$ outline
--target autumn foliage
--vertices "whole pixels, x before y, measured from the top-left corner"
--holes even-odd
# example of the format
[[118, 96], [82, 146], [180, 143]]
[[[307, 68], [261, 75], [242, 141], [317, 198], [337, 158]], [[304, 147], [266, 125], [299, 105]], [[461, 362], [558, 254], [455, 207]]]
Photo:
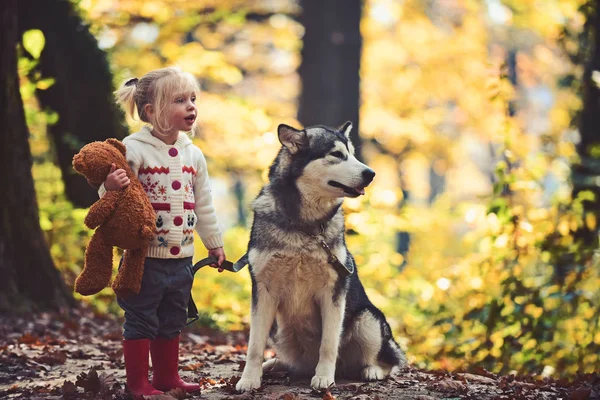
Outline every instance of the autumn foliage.
[[[578, 0], [544, 2], [544, 7], [536, 7], [533, 1], [365, 1], [361, 31], [364, 40], [361, 70], [361, 134], [366, 161], [378, 174], [364, 197], [345, 201], [349, 245], [370, 298], [386, 313], [396, 336], [414, 366], [430, 369], [526, 373], [565, 378], [599, 370], [600, 362], [600, 264], [595, 248], [582, 246], [576, 234], [582, 228], [597, 230], [597, 215], [584, 211], [582, 201], [597, 201], [589, 191], [572, 198], [569, 182], [570, 166], [576, 159], [573, 118], [581, 104], [576, 80], [581, 77], [581, 67], [570, 62], [565, 51], [579, 44], [564, 32], [581, 32], [585, 19]], [[244, 254], [249, 234], [249, 204], [265, 180], [266, 171], [277, 150], [276, 125], [284, 122], [296, 124], [296, 102], [300, 89], [296, 70], [300, 62], [303, 28], [296, 20], [301, 10], [296, 2], [124, 0], [83, 0], [76, 3], [110, 60], [116, 83], [159, 67], [176, 64], [198, 76], [204, 91], [199, 98], [199, 128], [194, 140], [207, 156], [219, 218], [225, 228], [226, 251], [231, 260]], [[32, 94], [53, 82], [30, 75], [36, 60], [22, 58], [19, 66], [35, 164], [33, 171], [40, 208], [40, 220], [55, 262], [71, 284], [83, 264], [84, 248], [91, 234], [82, 225], [86, 210], [74, 208], [65, 198], [60, 175], [44, 127], [61, 117], [49, 110], [40, 111]], [[194, 283], [194, 298], [202, 314], [201, 324], [226, 330], [247, 328], [249, 322], [250, 282], [247, 270], [237, 274], [200, 270]], [[111, 290], [106, 289], [89, 301], [98, 311], [118, 313]], [[411, 237], [408, 252], [398, 247], [400, 232]], [[26, 46], [39, 46], [40, 38], [31, 37]], [[207, 250], [197, 247], [196, 258], [204, 257]], [[138, 121], [129, 121], [132, 131], [140, 126]]]

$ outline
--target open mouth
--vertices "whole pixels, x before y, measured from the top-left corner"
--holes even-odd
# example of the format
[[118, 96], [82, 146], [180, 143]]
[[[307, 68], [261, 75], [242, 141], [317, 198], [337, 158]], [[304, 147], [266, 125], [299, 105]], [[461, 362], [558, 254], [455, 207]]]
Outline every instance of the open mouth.
[[348, 197], [357, 197], [365, 194], [365, 189], [364, 191], [365, 186], [357, 186], [353, 188], [342, 184], [336, 181], [331, 180], [327, 182], [331, 186], [339, 188], [343, 190], [345, 195]]
[[191, 115], [186, 117], [185, 116], [185, 120], [189, 122], [189, 123], [193, 123], [195, 121], [196, 117], [195, 115]]

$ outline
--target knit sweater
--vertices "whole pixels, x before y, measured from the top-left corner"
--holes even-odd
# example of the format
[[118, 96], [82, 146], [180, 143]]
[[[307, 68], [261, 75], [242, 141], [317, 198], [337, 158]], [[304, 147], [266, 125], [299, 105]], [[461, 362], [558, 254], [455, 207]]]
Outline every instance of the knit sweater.
[[[213, 206], [205, 157], [201, 151], [184, 133], [180, 133], [174, 145], [168, 145], [152, 135], [149, 127], [143, 127], [141, 131], [130, 135], [123, 140], [127, 149], [126, 156], [129, 165], [140, 181], [156, 213], [156, 234], [150, 243], [147, 256], [155, 258], [180, 258], [194, 256], [194, 229], [197, 231], [205, 247], [211, 249], [223, 246], [222, 235], [218, 226], [215, 210]], [[104, 184], [99, 188], [99, 196], [103, 196], [105, 192]]]

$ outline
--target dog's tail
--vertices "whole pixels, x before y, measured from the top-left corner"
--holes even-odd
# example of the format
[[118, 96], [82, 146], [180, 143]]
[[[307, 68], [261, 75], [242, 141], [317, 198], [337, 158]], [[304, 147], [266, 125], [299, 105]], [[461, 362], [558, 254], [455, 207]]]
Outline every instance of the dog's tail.
[[401, 369], [405, 368], [408, 364], [406, 356], [404, 352], [392, 337], [388, 338], [384, 338], [384, 342], [382, 344], [380, 352], [378, 356], [379, 361], [383, 362], [391, 366], [397, 366]]

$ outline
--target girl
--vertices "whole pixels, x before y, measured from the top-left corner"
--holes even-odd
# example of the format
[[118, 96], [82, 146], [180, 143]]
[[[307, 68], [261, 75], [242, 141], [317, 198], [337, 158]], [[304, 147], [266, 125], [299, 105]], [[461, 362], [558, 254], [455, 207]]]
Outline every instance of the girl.
[[[117, 101], [132, 118], [136, 110], [140, 119], [149, 124], [123, 140], [127, 148], [126, 157], [133, 172], [138, 176], [156, 212], [156, 235], [151, 241], [144, 267], [144, 272], [140, 294], [118, 295], [118, 302], [125, 314], [123, 347], [128, 388], [135, 397], [157, 394], [176, 388], [181, 388], [189, 392], [198, 390], [200, 385], [183, 382], [178, 373], [179, 334], [186, 322], [186, 312], [193, 280], [192, 261], [194, 250], [194, 227], [209, 253], [217, 258], [219, 267], [225, 259], [222, 236], [219, 230], [210, 192], [206, 161], [202, 153], [185, 134], [194, 128], [197, 115], [195, 101], [200, 88], [194, 76], [175, 67], [169, 67], [150, 72], [140, 79], [134, 78], [127, 81], [115, 93]], [[114, 170], [114, 165], [99, 191], [100, 197], [108, 190], [122, 189], [130, 183], [123, 169]], [[152, 384], [148, 381], [149, 351], [152, 359], [153, 373]]]

